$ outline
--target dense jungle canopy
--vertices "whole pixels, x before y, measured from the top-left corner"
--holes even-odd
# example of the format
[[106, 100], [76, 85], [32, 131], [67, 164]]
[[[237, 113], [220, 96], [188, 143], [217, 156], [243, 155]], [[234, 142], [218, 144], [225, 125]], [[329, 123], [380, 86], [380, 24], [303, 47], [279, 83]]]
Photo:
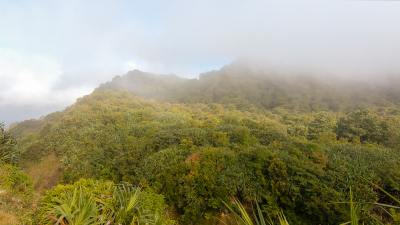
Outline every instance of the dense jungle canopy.
[[[78, 99], [76, 103], [62, 111], [52, 113], [38, 120], [29, 120], [11, 125], [8, 131], [1, 130], [17, 140], [19, 167], [29, 174], [36, 165], [45, 165], [52, 156], [56, 162], [42, 169], [54, 172], [60, 178], [50, 187], [42, 188], [40, 183], [47, 180], [29, 181], [30, 177], [20, 179], [26, 186], [20, 192], [29, 197], [36, 190], [51, 189], [41, 192], [41, 198], [30, 197], [23, 207], [29, 208], [33, 204], [37, 205], [24, 220], [34, 223], [50, 223], [54, 220], [47, 216], [63, 196], [76, 192], [89, 201], [92, 195], [112, 205], [115, 212], [121, 209], [120, 186], [113, 188], [114, 184], [124, 184], [133, 188], [140, 187], [143, 207], [150, 216], [159, 215], [159, 224], [219, 224], [221, 220], [229, 224], [233, 222], [231, 214], [223, 202], [231, 203], [233, 198], [238, 198], [250, 213], [254, 208], [254, 204], [258, 203], [263, 213], [276, 220], [277, 213], [283, 211], [290, 224], [338, 224], [350, 221], [349, 199], [351, 186], [353, 200], [358, 204], [357, 213], [365, 224], [394, 223], [399, 220], [399, 213], [376, 204], [396, 204], [381, 188], [396, 198], [400, 198], [400, 91], [393, 87], [395, 83], [373, 85], [359, 82], [330, 82], [307, 76], [283, 77], [271, 72], [263, 73], [235, 63], [219, 70], [201, 74], [199, 79], [186, 79], [171, 75], [158, 75], [134, 70], [101, 85], [91, 94]], [[130, 221], [143, 211], [135, 210], [113, 216], [120, 221]], [[16, 167], [3, 164], [0, 176], [12, 176], [6, 173]], [[3, 189], [17, 187], [17, 182], [0, 184]], [[143, 217], [137, 216], [138, 220], [144, 223]], [[100, 209], [100, 214], [108, 210]]]

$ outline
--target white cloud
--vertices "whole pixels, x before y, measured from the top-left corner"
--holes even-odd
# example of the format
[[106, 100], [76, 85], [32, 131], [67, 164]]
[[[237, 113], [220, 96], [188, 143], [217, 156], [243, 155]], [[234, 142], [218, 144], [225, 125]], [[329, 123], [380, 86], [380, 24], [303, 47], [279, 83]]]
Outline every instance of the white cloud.
[[[199, 73], [219, 68], [225, 64], [239, 57], [247, 57], [272, 67], [303, 68], [350, 77], [361, 77], [385, 74], [400, 74], [399, 58], [400, 46], [400, 13], [400, 2], [293, 1], [265, 1], [261, 2], [229, 1], [186, 1], [88, 1], [35, 1], [29, 0], [24, 2], [14, 1], [0, 1], [0, 112], [0, 118], [3, 105], [15, 106], [40, 105], [66, 106], [73, 103], [75, 99], [91, 92], [96, 86], [128, 71], [134, 69], [157, 73], [173, 73], [185, 77], [196, 77]], [[30, 112], [26, 109], [27, 119]]]
[[13, 50], [12, 49], [0, 48], [0, 85], [1, 89], [0, 96], [1, 100], [0, 105], [18, 105], [41, 104], [50, 104], [44, 100], [45, 97], [49, 95], [52, 84], [56, 82], [62, 73], [60, 66], [57, 62], [39, 54], [24, 53]]
[[93, 89], [93, 87], [79, 86], [61, 90], [54, 89], [52, 86], [58, 82], [63, 73], [58, 62], [42, 55], [16, 51], [11, 49], [0, 48], [0, 102], [0, 106], [10, 106], [14, 107], [23, 106], [43, 106], [72, 104], [77, 98], [85, 94], [89, 94]]
[[127, 63], [126, 61], [127, 70], [133, 70], [137, 68], [136, 62], [135, 64], [133, 61], [128, 61]]

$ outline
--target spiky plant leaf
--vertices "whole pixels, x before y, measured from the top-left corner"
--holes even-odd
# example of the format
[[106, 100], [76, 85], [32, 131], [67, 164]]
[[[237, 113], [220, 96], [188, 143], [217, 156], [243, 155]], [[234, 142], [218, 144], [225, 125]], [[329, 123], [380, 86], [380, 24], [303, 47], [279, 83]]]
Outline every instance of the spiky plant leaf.
[[100, 219], [99, 210], [94, 200], [93, 196], [86, 194], [82, 188], [83, 187], [79, 187], [79, 192], [77, 185], [74, 190], [73, 195], [67, 192], [60, 198], [55, 201], [59, 204], [54, 204], [50, 209], [48, 215], [58, 218], [56, 225], [65, 222], [69, 225], [79, 225], [102, 224], [104, 220], [102, 222]]
[[141, 187], [134, 187], [129, 184], [122, 184], [118, 186], [115, 194], [119, 205], [115, 213], [115, 221], [118, 223], [122, 222], [123, 223], [127, 223], [129, 219], [129, 224], [136, 224], [140, 223], [149, 224], [153, 224], [154, 222], [152, 216], [149, 211], [144, 210], [141, 206], [141, 200], [142, 202], [141, 193]]

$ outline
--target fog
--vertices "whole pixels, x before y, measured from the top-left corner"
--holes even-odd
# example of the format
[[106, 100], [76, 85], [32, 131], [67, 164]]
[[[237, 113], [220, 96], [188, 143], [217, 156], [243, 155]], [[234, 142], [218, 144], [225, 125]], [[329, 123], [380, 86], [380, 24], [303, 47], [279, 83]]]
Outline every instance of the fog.
[[311, 73], [319, 77], [364, 80], [374, 83], [386, 76], [398, 77], [400, 73], [400, 2], [390, 1], [271, 1], [265, 2], [231, 1], [149, 1], [143, 2], [117, 1], [1, 1], [0, 6], [0, 120], [7, 124], [25, 119], [36, 118], [74, 103], [75, 99], [92, 92], [99, 84], [111, 80], [116, 74], [123, 74], [133, 69], [157, 73], [176, 74], [181, 77], [193, 78], [204, 72], [217, 69], [237, 59], [245, 59], [253, 65], [261, 65], [277, 71], [295, 73]]

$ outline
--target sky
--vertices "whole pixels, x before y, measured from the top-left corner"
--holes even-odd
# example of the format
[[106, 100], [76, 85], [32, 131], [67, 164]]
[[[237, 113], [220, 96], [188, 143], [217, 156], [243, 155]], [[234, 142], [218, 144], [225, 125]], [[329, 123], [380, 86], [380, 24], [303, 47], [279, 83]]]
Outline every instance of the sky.
[[229, 1], [109, 1], [95, 0], [41, 1], [1, 0], [0, 5], [0, 122], [10, 123], [38, 117], [69, 106], [78, 98], [91, 93], [98, 85], [134, 69], [156, 73], [175, 74], [181, 77], [194, 78], [203, 72], [218, 69], [234, 60], [245, 58], [273, 68], [291, 68], [317, 71], [321, 74], [333, 74], [346, 78], [350, 77], [358, 79], [400, 74], [400, 2], [396, 1]]

